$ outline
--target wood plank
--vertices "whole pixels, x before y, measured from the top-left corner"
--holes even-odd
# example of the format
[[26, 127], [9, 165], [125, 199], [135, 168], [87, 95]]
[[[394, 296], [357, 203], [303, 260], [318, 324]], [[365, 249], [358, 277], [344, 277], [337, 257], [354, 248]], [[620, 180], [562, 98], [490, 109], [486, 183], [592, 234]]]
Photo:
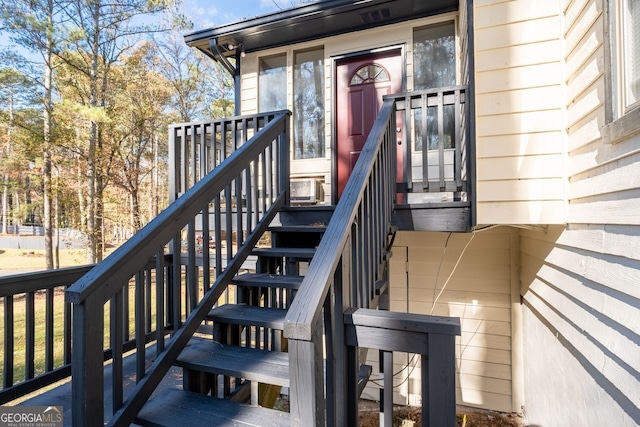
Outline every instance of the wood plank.
[[431, 207], [427, 208], [410, 207], [409, 209], [399, 209], [396, 207], [393, 212], [392, 221], [392, 225], [402, 230], [433, 231], [442, 231], [465, 232], [470, 230], [470, 208], [466, 207], [458, 208], [435, 208]]
[[176, 389], [168, 389], [156, 395], [142, 408], [135, 421], [138, 425], [157, 427], [187, 426], [200, 427], [204, 424], [222, 427], [233, 426], [290, 426], [290, 418], [288, 413], [255, 406], [246, 405]]
[[477, 200], [481, 202], [492, 201], [517, 201], [540, 200], [564, 200], [566, 180], [563, 178], [539, 178], [515, 180], [477, 181]]
[[357, 309], [344, 314], [345, 325], [365, 326], [390, 330], [399, 330], [405, 332], [409, 331], [413, 332], [460, 335], [460, 324], [458, 319], [448, 317], [428, 316], [409, 313], [403, 313], [380, 310], [364, 309]]
[[514, 22], [533, 20], [558, 15], [559, 9], [555, 2], [543, 2], [535, 0], [523, 0], [516, 2], [510, 2], [491, 4], [484, 7], [476, 7], [474, 15], [475, 20], [473, 25], [476, 29], [499, 26]]
[[477, 210], [479, 224], [563, 224], [570, 221], [565, 213], [566, 205], [564, 201], [535, 201], [517, 202], [479, 202]]
[[567, 126], [572, 126], [590, 113], [604, 107], [606, 92], [604, 79], [598, 79], [592, 87], [582, 93], [575, 99], [571, 100], [567, 108], [566, 121]]
[[268, 231], [279, 233], [277, 232], [284, 233], [323, 233], [326, 229], [326, 224], [319, 224], [315, 225], [273, 225], [269, 226]]
[[289, 275], [280, 275], [264, 273], [254, 274], [247, 273], [235, 276], [232, 283], [239, 286], [262, 287], [279, 288], [294, 289], [298, 289], [304, 277], [305, 276]]
[[560, 17], [556, 14], [551, 16], [504, 24], [495, 27], [479, 28], [475, 28], [475, 39], [476, 47], [477, 51], [502, 48], [510, 46], [533, 44], [541, 42], [557, 40], [561, 38], [560, 29], [561, 28]]
[[574, 50], [583, 40], [585, 35], [596, 34], [598, 30], [602, 29], [603, 27], [601, 19], [603, 11], [603, 6], [601, 1], [591, 1], [581, 10], [579, 16], [569, 17], [571, 25], [567, 27], [565, 35], [566, 50], [570, 55]]
[[[483, 50], [481, 46], [477, 46], [475, 58], [476, 72], [505, 69], [538, 64], [552, 63], [559, 62], [562, 58], [562, 45], [560, 41], [555, 39], [549, 41], [487, 50]], [[478, 111], [482, 110], [478, 107]]]
[[553, 62], [534, 64], [480, 72], [476, 73], [476, 89], [478, 94], [494, 92], [514, 90], [555, 85], [562, 83], [561, 79], [562, 73], [561, 65], [558, 60], [557, 62]]
[[282, 330], [285, 317], [287, 313], [286, 309], [269, 308], [237, 304], [225, 304], [211, 310], [207, 316], [208, 320], [227, 324], [256, 326]]
[[287, 353], [254, 349], [252, 348], [220, 344], [209, 339], [192, 339], [176, 361], [176, 365], [186, 369], [219, 374], [241, 378], [262, 383], [289, 387], [289, 363]]
[[477, 158], [507, 157], [534, 155], [555, 154], [559, 154], [563, 152], [564, 137], [560, 130], [551, 132], [543, 132], [531, 134], [516, 134], [486, 137], [479, 137], [476, 142]]
[[[562, 154], [549, 154], [542, 155], [519, 157], [486, 158], [477, 160], [477, 178], [479, 182], [490, 180], [509, 180], [544, 179], [560, 178], [564, 177], [564, 163], [565, 159]], [[491, 199], [491, 196], [484, 196], [485, 199]]]
[[312, 259], [316, 251], [315, 248], [292, 248], [276, 247], [274, 248], [255, 248], [252, 252], [252, 254], [261, 257], [285, 257], [308, 260]]
[[573, 223], [594, 224], [640, 225], [640, 211], [638, 208], [640, 200], [640, 189], [627, 191], [618, 195], [613, 194], [596, 197], [591, 197], [580, 200], [580, 203], [573, 201], [569, 207], [567, 217], [567, 222]]
[[627, 190], [632, 190], [640, 188], [640, 175], [638, 172], [638, 165], [640, 162], [640, 151], [627, 157], [617, 159], [615, 162], [607, 162], [596, 168], [583, 173], [574, 175], [569, 189], [569, 199], [574, 199], [619, 192]]
[[482, 116], [489, 115], [548, 110], [555, 110], [562, 108], [564, 99], [562, 93], [560, 78], [555, 84], [542, 87], [538, 87], [479, 94], [476, 97], [476, 104], [481, 107]]

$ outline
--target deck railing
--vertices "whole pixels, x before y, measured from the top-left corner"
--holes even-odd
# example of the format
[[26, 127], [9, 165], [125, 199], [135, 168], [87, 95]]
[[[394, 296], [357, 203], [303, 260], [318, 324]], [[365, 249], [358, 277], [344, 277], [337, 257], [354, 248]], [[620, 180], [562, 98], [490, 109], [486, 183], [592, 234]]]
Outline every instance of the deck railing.
[[[66, 299], [73, 304], [72, 415], [74, 425], [91, 426], [104, 424], [104, 381], [103, 346], [101, 338], [107, 329], [112, 339], [113, 355], [111, 372], [113, 388], [111, 403], [114, 413], [108, 425], [129, 425], [213, 306], [225, 291], [232, 277], [240, 268], [279, 208], [288, 202], [289, 176], [289, 112], [270, 113], [266, 124], [246, 143], [241, 137], [233, 147], [234, 151], [223, 160], [209, 173], [200, 177], [170, 206], [134, 236], [66, 290]], [[131, 278], [135, 278], [136, 385], [125, 400], [123, 386], [122, 314], [125, 309], [123, 293]], [[168, 325], [171, 338], [165, 341], [163, 333], [158, 334], [158, 354], [153, 363], [147, 368], [143, 336], [149, 316], [155, 316], [157, 324]], [[196, 227], [205, 242], [212, 241], [213, 245], [203, 245], [202, 254], [196, 254]], [[242, 117], [232, 120], [234, 130], [247, 128], [248, 122]], [[148, 280], [155, 280], [156, 295], [144, 294]], [[154, 298], [153, 313], [149, 313], [141, 303], [148, 298]], [[244, 195], [249, 214], [244, 213], [237, 196]], [[155, 265], [148, 275], [141, 273], [148, 261]], [[109, 306], [110, 318], [105, 322], [105, 306]], [[186, 238], [186, 254], [182, 248], [182, 238]], [[220, 222], [226, 221], [225, 234]]]
[[[435, 417], [430, 415], [423, 420], [423, 425], [448, 425], [453, 425], [455, 418], [455, 353], [453, 344], [455, 335], [459, 333], [459, 320], [453, 320], [446, 331], [436, 329], [413, 330], [418, 320], [406, 315], [391, 313], [383, 317], [376, 317], [375, 311], [370, 312], [377, 321], [388, 322], [396, 327], [376, 329], [374, 337], [371, 330], [359, 331], [371, 326], [348, 317], [351, 327], [345, 325], [345, 314], [355, 308], [390, 308], [382, 296], [388, 287], [388, 261], [393, 233], [391, 217], [396, 195], [396, 98], [387, 96], [357, 162], [285, 321], [285, 335], [289, 341], [290, 367], [290, 408], [292, 424], [297, 426], [358, 425], [358, 374], [360, 361], [355, 347], [362, 346], [386, 350], [384, 358], [387, 366], [392, 351], [409, 351], [406, 331], [413, 331], [409, 338], [418, 338], [423, 342], [447, 344], [437, 352], [429, 345], [415, 348], [423, 357], [423, 399], [428, 402], [433, 384], [447, 385], [439, 399], [434, 399], [429, 408], [445, 404]], [[385, 376], [385, 388], [387, 425], [391, 425], [392, 381]], [[418, 316], [421, 323], [432, 325], [437, 322], [427, 316]], [[436, 382], [429, 378], [429, 374], [440, 376]], [[420, 93], [416, 99], [426, 100]], [[413, 99], [413, 93], [404, 99]], [[400, 103], [399, 110], [406, 107]]]
[[469, 123], [468, 119], [466, 97], [466, 86], [452, 86], [392, 95], [385, 98], [396, 100], [396, 109], [402, 112], [402, 128], [404, 137], [402, 182], [398, 191], [405, 193], [428, 193], [432, 192], [445, 193], [454, 193], [454, 200], [467, 200], [470, 189], [467, 178], [469, 143], [467, 127]]
[[71, 375], [71, 305], [63, 302], [63, 294], [66, 288], [87, 272], [92, 266], [84, 266], [63, 269], [0, 277], [0, 304], [3, 310], [2, 332], [2, 388], [0, 392], [0, 404], [4, 404], [65, 378]]
[[[347, 411], [357, 408], [357, 395], [346, 381], [349, 375], [357, 370], [357, 366], [347, 366], [344, 339], [344, 326], [343, 313], [349, 307], [376, 307], [377, 290], [385, 285], [388, 238], [391, 231], [391, 216], [396, 189], [396, 164], [395, 159], [396, 141], [394, 100], [386, 100], [372, 129], [299, 290], [285, 320], [285, 335], [289, 340], [291, 397], [290, 410], [293, 425], [316, 426], [325, 425], [325, 412], [328, 425], [338, 425], [340, 421], [354, 418]], [[323, 353], [326, 354], [326, 379], [323, 368]], [[326, 346], [321, 336], [324, 330]]]

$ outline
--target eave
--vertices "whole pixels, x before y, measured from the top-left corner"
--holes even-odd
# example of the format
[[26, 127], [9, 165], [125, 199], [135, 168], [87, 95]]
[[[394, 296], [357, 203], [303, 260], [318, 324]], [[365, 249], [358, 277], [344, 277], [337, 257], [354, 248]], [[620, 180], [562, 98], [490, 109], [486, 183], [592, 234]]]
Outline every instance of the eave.
[[308, 4], [273, 13], [248, 19], [238, 22], [198, 31], [185, 35], [185, 40], [188, 45], [196, 48], [218, 60], [235, 55], [238, 48], [247, 53], [319, 39], [392, 24], [458, 10], [459, 0], [327, 0]]

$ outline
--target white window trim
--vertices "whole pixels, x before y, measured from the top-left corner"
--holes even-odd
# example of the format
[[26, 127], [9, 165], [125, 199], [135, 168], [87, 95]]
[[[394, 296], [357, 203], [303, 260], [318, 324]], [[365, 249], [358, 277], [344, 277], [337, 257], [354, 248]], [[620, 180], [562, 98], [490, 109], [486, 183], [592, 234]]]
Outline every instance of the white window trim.
[[624, 32], [624, 20], [623, 9], [626, 0], [614, 0], [609, 3], [611, 8], [609, 12], [610, 19], [608, 23], [610, 31], [610, 69], [611, 77], [609, 85], [610, 97], [610, 121], [602, 129], [602, 137], [606, 143], [613, 144], [627, 139], [640, 133], [640, 99], [633, 103], [627, 103], [627, 89], [624, 57], [625, 59]]

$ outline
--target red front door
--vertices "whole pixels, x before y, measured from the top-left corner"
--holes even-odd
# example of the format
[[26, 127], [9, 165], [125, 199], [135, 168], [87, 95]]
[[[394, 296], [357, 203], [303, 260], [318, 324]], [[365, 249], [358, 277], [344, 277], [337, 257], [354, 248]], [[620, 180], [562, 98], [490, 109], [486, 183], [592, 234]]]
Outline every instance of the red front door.
[[[383, 96], [390, 94], [402, 92], [402, 60], [400, 49], [387, 52], [351, 58], [338, 62], [336, 68], [337, 84], [336, 104], [337, 132], [336, 156], [337, 166], [337, 199], [341, 196], [344, 189], [383, 102]], [[402, 170], [401, 165], [402, 157], [399, 151], [398, 160], [398, 171]]]

